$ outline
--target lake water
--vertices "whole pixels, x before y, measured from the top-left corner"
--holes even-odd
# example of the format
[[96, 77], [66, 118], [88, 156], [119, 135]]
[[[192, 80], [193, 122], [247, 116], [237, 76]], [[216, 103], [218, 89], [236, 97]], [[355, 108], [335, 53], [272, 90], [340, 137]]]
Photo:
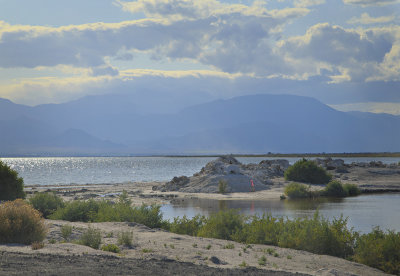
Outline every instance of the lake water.
[[[75, 185], [134, 182], [169, 181], [175, 176], [190, 176], [197, 172], [210, 161], [217, 159], [213, 157], [54, 157], [47, 158], [1, 158], [24, 178], [25, 185], [45, 185], [49, 186], [58, 184]], [[393, 229], [400, 232], [400, 194], [383, 194], [379, 195], [367, 195], [351, 198], [331, 200], [323, 199], [312, 201], [275, 200], [269, 201], [242, 201], [192, 200], [178, 204], [166, 205], [161, 208], [165, 218], [169, 218], [186, 215], [190, 217], [200, 213], [206, 215], [227, 208], [239, 208], [242, 213], [250, 215], [269, 212], [273, 215], [293, 218], [312, 215], [318, 209], [320, 214], [330, 219], [343, 215], [349, 218], [349, 225], [354, 226], [357, 231], [369, 232], [373, 226], [379, 226], [383, 229]], [[386, 164], [399, 162], [400, 158], [343, 158], [346, 163], [359, 162], [381, 161]], [[276, 158], [253, 157], [249, 158], [237, 158], [241, 163], [257, 163], [263, 160]], [[300, 158], [285, 158], [292, 164]]]
[[[209, 162], [216, 159], [215, 157], [50, 157], [46, 158], [1, 158], [24, 178], [25, 185], [53, 185], [62, 184], [66, 185], [135, 182], [167, 181], [171, 180], [174, 176], [190, 176], [197, 172]], [[343, 158], [346, 163], [357, 162], [381, 161], [385, 163], [392, 163], [399, 162], [400, 158]], [[253, 157], [239, 157], [238, 160], [243, 163], [258, 163], [263, 160], [277, 158]], [[299, 158], [282, 158], [289, 160], [290, 164], [296, 162]]]
[[229, 209], [239, 209], [240, 213], [247, 215], [253, 215], [266, 213], [270, 213], [274, 216], [288, 218], [310, 217], [318, 210], [321, 215], [329, 219], [338, 218], [342, 215], [348, 218], [348, 225], [358, 231], [366, 233], [371, 231], [374, 226], [378, 226], [382, 229], [391, 229], [396, 231], [400, 231], [400, 193], [394, 194], [373, 194], [337, 199], [320, 198], [315, 200], [270, 200], [266, 201], [258, 200], [242, 200], [238, 201], [228, 200], [194, 199], [186, 199], [182, 202], [162, 206], [162, 211], [166, 219], [185, 215], [189, 217], [199, 214], [207, 216], [220, 210]]

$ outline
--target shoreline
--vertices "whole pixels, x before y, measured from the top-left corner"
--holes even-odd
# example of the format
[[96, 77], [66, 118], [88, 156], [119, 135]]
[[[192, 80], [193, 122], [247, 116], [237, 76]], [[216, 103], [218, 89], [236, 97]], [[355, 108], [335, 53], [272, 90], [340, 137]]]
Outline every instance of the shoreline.
[[342, 157], [346, 158], [359, 157], [378, 157], [376, 158], [394, 157], [392, 158], [400, 157], [400, 152], [367, 152], [363, 153], [278, 153], [256, 154], [237, 154], [233, 153], [225, 154], [224, 153], [218, 154], [172, 154], [160, 155], [156, 154], [144, 155], [5, 155], [0, 158], [47, 158], [45, 157], [54, 158], [66, 158], [70, 157], [77, 158], [103, 157], [107, 158], [108, 157], [112, 158], [115, 157], [149, 157], [147, 158], [156, 157], [183, 158], [190, 158], [213, 157], [217, 158], [222, 156], [231, 155], [234, 157], [265, 157], [272, 158], [279, 157], [277, 158], [290, 157], [332, 157], [338, 158]]

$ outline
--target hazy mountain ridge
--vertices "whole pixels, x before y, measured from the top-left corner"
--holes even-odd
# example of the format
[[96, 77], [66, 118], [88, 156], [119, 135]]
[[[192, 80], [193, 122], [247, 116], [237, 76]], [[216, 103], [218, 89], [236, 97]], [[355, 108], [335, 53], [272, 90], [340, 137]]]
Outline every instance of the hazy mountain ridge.
[[400, 151], [400, 117], [391, 115], [354, 112], [345, 113], [333, 109], [312, 98], [288, 95], [261, 95], [243, 96], [225, 100], [220, 100], [189, 106], [171, 107], [170, 111], [160, 115], [158, 109], [145, 108], [150, 114], [145, 114], [136, 107], [141, 104], [132, 97], [101, 95], [86, 97], [72, 102], [61, 104], [42, 105], [31, 107], [15, 104], [7, 100], [0, 99], [0, 155], [14, 155], [35, 154], [39, 155], [82, 154], [163, 154], [214, 153], [319, 152], [359, 152]]

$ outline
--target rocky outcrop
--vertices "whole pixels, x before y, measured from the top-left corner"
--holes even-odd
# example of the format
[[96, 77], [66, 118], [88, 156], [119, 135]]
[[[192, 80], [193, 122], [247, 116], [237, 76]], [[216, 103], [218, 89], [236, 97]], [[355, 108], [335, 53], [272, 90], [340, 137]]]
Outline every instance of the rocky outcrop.
[[200, 192], [209, 193], [217, 193], [220, 181], [224, 181], [227, 185], [226, 192], [248, 192], [256, 190], [260, 190], [269, 189], [272, 184], [271, 179], [277, 177], [282, 177], [285, 171], [289, 166], [289, 162], [283, 159], [275, 160], [266, 160], [262, 161], [258, 164], [242, 164], [232, 156], [224, 156], [208, 163], [199, 172], [188, 178], [184, 176], [179, 177], [175, 177], [164, 185], [159, 188], [155, 187], [154, 189], [159, 189], [163, 191]]

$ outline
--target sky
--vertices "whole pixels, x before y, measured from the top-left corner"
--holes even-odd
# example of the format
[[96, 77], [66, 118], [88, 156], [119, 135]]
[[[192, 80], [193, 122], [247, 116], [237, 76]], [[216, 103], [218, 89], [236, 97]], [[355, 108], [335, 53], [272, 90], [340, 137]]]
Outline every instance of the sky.
[[89, 95], [109, 93], [139, 93], [178, 91], [183, 97], [196, 98], [199, 92], [208, 99], [227, 98], [243, 95], [263, 93], [300, 95], [313, 97], [340, 110], [349, 111], [353, 110], [390, 113], [400, 115], [400, 0], [277, 0], [273, 1], [251, 0], [234, 1], [210, 0], [139, 0], [135, 1], [111, 0], [0, 0], [0, 96], [21, 104], [34, 105], [49, 103], [61, 103]]

